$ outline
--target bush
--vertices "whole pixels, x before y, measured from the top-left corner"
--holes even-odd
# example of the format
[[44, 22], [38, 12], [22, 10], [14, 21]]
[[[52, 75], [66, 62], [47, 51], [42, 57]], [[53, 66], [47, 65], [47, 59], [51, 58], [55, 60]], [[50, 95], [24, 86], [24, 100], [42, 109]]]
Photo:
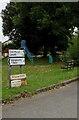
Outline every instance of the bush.
[[6, 48], [11, 49], [12, 49], [16, 48], [14, 44], [12, 43], [7, 44], [3, 45], [5, 44], [2, 45], [2, 50], [6, 50]]
[[63, 61], [65, 62], [69, 60], [73, 60], [72, 59], [76, 61], [76, 65], [78, 66], [79, 64], [79, 46], [78, 48], [79, 44], [79, 41], [78, 36], [73, 36], [71, 40], [71, 43], [73, 44], [70, 44], [66, 52], [65, 51], [62, 57]]

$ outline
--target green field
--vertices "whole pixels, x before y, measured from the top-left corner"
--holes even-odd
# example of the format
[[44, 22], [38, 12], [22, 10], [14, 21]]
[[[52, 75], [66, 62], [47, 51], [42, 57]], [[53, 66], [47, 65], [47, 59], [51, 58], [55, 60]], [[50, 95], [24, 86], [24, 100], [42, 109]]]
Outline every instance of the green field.
[[[40, 58], [35, 58], [34, 61], [34, 65], [32, 65], [30, 61], [27, 58], [26, 63], [26, 64], [27, 65], [23, 66], [23, 74], [24, 72], [27, 76], [27, 84], [26, 86], [22, 86], [18, 88], [9, 88], [8, 72], [8, 68], [7, 59], [3, 60], [2, 69], [2, 97], [3, 99], [12, 97], [12, 96], [20, 93], [24, 91], [25, 90], [29, 90], [27, 91], [33, 92], [37, 89], [48, 86], [53, 84], [58, 83], [62, 81], [64, 81], [72, 78], [77, 77], [77, 70], [76, 66], [73, 70], [66, 70], [61, 69], [62, 63], [60, 62], [54, 62], [53, 64], [49, 64], [48, 59]], [[12, 75], [15, 75], [20, 73], [20, 67], [18, 66], [13, 66], [12, 69]]]

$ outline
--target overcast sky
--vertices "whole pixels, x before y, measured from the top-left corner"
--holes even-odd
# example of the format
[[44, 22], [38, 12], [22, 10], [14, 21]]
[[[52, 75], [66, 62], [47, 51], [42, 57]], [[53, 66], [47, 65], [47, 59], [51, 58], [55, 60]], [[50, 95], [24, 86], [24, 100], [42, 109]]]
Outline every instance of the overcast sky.
[[[8, 37], [4, 37], [2, 31], [2, 22], [1, 13], [0, 15], [0, 41], [4, 42], [4, 41], [8, 40]], [[10, 0], [1, 0], [0, 3], [0, 14], [2, 10], [3, 9], [4, 9], [7, 4], [9, 1]]]

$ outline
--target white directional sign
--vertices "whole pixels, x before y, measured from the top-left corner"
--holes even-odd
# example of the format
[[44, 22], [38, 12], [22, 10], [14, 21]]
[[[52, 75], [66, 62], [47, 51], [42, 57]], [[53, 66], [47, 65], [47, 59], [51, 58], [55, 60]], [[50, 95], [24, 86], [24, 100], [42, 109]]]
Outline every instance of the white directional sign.
[[11, 65], [25, 65], [25, 58], [9, 58], [8, 63]]
[[11, 81], [11, 87], [20, 87], [21, 85], [21, 80], [15, 80]]
[[12, 80], [14, 80], [19, 79], [17, 80], [21, 79], [25, 79], [26, 78], [26, 74], [19, 74], [17, 75], [11, 75], [10, 78]]
[[14, 57], [12, 58], [17, 57], [25, 57], [25, 55], [24, 50], [18, 50], [13, 49], [9, 50], [9, 57]]

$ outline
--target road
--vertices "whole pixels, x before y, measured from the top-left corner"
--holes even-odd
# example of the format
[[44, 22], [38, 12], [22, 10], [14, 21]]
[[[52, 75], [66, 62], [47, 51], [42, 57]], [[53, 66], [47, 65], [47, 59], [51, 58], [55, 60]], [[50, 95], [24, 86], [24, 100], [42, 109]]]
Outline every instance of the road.
[[59, 89], [51, 90], [47, 92], [44, 92], [40, 94], [34, 96], [30, 98], [21, 99], [17, 101], [12, 104], [4, 105], [2, 108], [2, 114], [3, 118], [77, 118], [77, 83], [75, 82], [73, 83], [72, 83], [64, 87], [62, 87]]

